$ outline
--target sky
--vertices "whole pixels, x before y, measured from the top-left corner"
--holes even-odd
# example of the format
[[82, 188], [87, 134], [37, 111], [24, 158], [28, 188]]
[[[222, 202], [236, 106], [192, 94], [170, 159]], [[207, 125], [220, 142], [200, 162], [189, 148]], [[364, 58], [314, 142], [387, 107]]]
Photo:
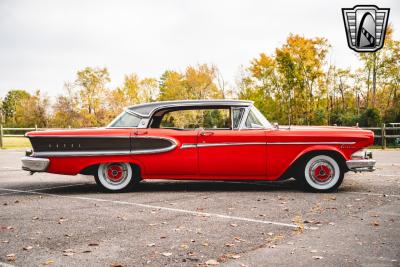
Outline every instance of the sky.
[[205, 63], [217, 65], [226, 82], [233, 86], [241, 66], [247, 67], [250, 61], [261, 53], [273, 54], [275, 49], [283, 44], [290, 33], [297, 34], [307, 37], [326, 37], [332, 46], [328, 61], [343, 68], [355, 68], [360, 66], [357, 56], [347, 45], [342, 17], [341, 8], [350, 8], [358, 4], [374, 4], [382, 8], [391, 8], [389, 22], [395, 27], [394, 38], [400, 40], [400, 1], [354, 1], [350, 0], [336, 1], [309, 0], [301, 1], [278, 0], [274, 1], [250, 0], [125, 0], [104, 1], [100, 0], [0, 0], [0, 97], [4, 97], [10, 89], [24, 89], [30, 92], [39, 89], [51, 97], [57, 96], [63, 92], [63, 83], [75, 80], [76, 72], [86, 67], [107, 67], [111, 77], [110, 88], [122, 84], [125, 74], [135, 73], [142, 77], [159, 77], [166, 69], [184, 71], [187, 66]]

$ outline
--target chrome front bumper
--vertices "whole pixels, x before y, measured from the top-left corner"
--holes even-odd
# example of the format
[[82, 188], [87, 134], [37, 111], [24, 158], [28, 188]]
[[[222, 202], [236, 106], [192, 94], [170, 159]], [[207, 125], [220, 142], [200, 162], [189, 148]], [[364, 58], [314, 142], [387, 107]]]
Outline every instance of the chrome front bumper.
[[352, 159], [354, 160], [350, 160], [346, 161], [347, 166], [349, 169], [350, 170], [356, 172], [371, 172], [375, 170], [375, 167], [376, 161], [372, 159]]
[[22, 169], [27, 171], [36, 172], [42, 172], [46, 171], [48, 166], [50, 162], [50, 160], [46, 158], [38, 158], [26, 156], [21, 159], [22, 163]]

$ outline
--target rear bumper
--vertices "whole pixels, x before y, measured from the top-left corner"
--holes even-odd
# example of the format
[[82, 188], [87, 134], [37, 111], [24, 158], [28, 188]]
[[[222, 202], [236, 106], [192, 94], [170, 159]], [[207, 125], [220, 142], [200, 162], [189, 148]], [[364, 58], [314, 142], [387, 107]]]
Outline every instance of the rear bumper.
[[27, 171], [36, 172], [42, 172], [46, 171], [48, 166], [50, 162], [50, 160], [46, 158], [38, 158], [26, 156], [21, 159], [22, 163], [22, 169]]
[[375, 170], [375, 167], [376, 161], [372, 159], [353, 159], [355, 160], [350, 160], [346, 161], [347, 166], [349, 169], [350, 170], [356, 172], [371, 172]]

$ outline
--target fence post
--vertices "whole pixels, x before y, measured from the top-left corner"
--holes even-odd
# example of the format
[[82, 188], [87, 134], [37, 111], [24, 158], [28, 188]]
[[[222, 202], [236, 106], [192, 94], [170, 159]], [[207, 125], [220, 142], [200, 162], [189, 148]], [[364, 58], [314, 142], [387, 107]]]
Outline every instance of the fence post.
[[35, 124], [35, 131], [39, 130], [38, 129], [37, 124]]
[[381, 141], [382, 149], [386, 149], [386, 128], [385, 123], [382, 124], [381, 135]]
[[3, 124], [0, 124], [0, 149], [3, 149]]

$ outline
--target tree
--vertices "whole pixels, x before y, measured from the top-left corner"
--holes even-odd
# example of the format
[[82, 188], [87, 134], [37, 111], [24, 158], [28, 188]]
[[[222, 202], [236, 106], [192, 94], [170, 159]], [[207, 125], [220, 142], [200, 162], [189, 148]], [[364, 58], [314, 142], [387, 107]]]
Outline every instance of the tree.
[[15, 115], [17, 107], [21, 101], [25, 100], [30, 98], [30, 94], [24, 90], [10, 90], [7, 94], [5, 98], [2, 102], [2, 112], [7, 126], [14, 126], [16, 122], [15, 121]]
[[71, 127], [75, 128], [82, 127], [82, 121], [80, 115], [79, 99], [79, 95], [74, 89], [73, 84], [69, 83], [64, 83], [64, 94], [60, 95], [56, 98], [56, 102], [53, 107], [53, 115], [51, 124], [55, 127], [61, 127], [65, 128], [67, 127]]
[[84, 125], [99, 126], [104, 124], [106, 116], [105, 101], [107, 90], [105, 86], [110, 81], [109, 74], [107, 68], [94, 68], [88, 67], [83, 70], [77, 72], [77, 78], [75, 83], [79, 88], [80, 99], [82, 107], [81, 114], [84, 121]]
[[27, 98], [22, 98], [16, 106], [15, 113], [15, 123], [17, 127], [32, 127], [36, 126], [41, 127], [48, 127], [49, 117], [48, 111], [49, 105], [49, 100], [47, 96], [41, 94], [40, 90], [37, 90], [33, 95]]
[[212, 65], [210, 66], [206, 64], [202, 64], [194, 67], [192, 66], [187, 67], [184, 73], [168, 70], [163, 73], [160, 79], [159, 90], [160, 88], [159, 100], [195, 99], [214, 99], [223, 98], [224, 94], [222, 90], [217, 85], [217, 71], [216, 67]]

